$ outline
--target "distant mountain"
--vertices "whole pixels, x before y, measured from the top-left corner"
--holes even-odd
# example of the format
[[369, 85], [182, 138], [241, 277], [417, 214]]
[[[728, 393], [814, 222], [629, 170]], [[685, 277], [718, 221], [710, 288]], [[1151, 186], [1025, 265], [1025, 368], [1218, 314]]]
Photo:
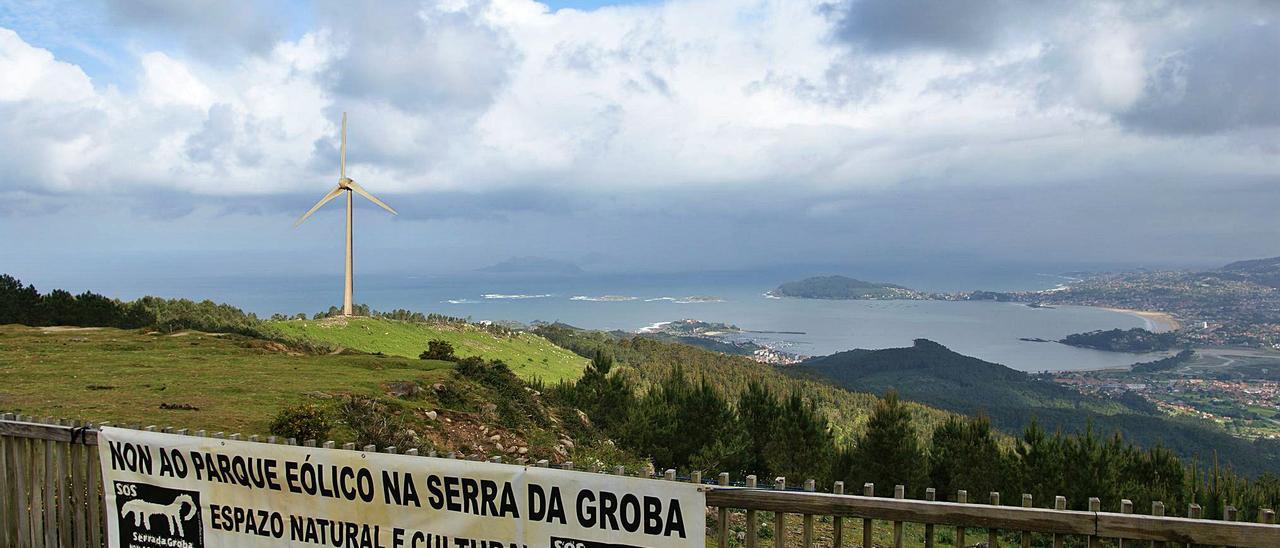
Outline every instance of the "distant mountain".
[[1234, 279], [1243, 279], [1271, 287], [1280, 288], [1280, 257], [1239, 261], [1228, 264], [1216, 271]]
[[1215, 451], [1239, 471], [1254, 474], [1280, 467], [1280, 456], [1271, 442], [1250, 443], [1197, 420], [1170, 417], [1153, 411], [1150, 406], [1124, 399], [1107, 399], [1085, 395], [1052, 382], [1037, 379], [1002, 365], [959, 354], [933, 341], [918, 338], [912, 347], [877, 350], [854, 350], [811, 359], [784, 370], [800, 376], [822, 378], [849, 390], [879, 393], [895, 388], [905, 399], [964, 414], [987, 414], [998, 428], [1016, 436], [1034, 417], [1048, 430], [1082, 431], [1089, 425], [1108, 435], [1118, 430], [1127, 438], [1147, 447], [1162, 444], [1184, 457], [1200, 456], [1203, 462]]
[[864, 281], [838, 275], [812, 277], [797, 281], [783, 283], [770, 293], [775, 296], [779, 296], [818, 299], [845, 300], [869, 299], [910, 298], [917, 293], [907, 288], [892, 284]]
[[583, 274], [583, 270], [575, 264], [565, 261], [533, 256], [524, 256], [520, 257], [513, 257], [499, 263], [478, 269], [478, 272], [493, 274], [543, 275], [550, 276], [573, 276]]

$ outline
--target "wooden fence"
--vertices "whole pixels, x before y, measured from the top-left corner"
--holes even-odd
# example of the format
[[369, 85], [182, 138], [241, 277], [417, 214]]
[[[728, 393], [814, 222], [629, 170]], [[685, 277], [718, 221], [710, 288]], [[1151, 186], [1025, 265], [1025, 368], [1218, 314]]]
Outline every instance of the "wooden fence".
[[[818, 493], [812, 480], [805, 482], [802, 490], [787, 490], [785, 478], [776, 478], [771, 490], [757, 486], [755, 476], [747, 476], [744, 487], [729, 486], [729, 474], [719, 474], [716, 487], [707, 491], [710, 535], [720, 547], [737, 546], [901, 546], [909, 542], [903, 537], [906, 523], [923, 529], [922, 545], [997, 546], [1002, 542], [1024, 548], [1034, 545], [1134, 546], [1136, 541], [1154, 546], [1233, 546], [1267, 548], [1280, 547], [1280, 525], [1275, 525], [1275, 513], [1269, 509], [1259, 511], [1259, 523], [1235, 522], [1236, 512], [1229, 506], [1222, 521], [1199, 519], [1199, 507], [1191, 504], [1186, 518], [1166, 516], [1163, 503], [1154, 502], [1151, 515], [1132, 514], [1132, 504], [1122, 500], [1122, 513], [1101, 512], [1099, 499], [1089, 499], [1090, 511], [1065, 511], [1066, 500], [1057, 496], [1053, 509], [1033, 508], [1030, 495], [1023, 495], [1018, 506], [1000, 505], [999, 493], [989, 493], [989, 504], [968, 503], [965, 491], [957, 493], [959, 502], [936, 502], [931, 488], [923, 501], [905, 499], [903, 486], [895, 486], [893, 498], [874, 497], [874, 484], [864, 484], [862, 495], [847, 495], [841, 482], [834, 483], [832, 493]], [[38, 546], [103, 546], [105, 526], [95, 425], [7, 415], [0, 416], [0, 548]], [[889, 541], [875, 543], [877, 527], [887, 527]], [[241, 440], [241, 435], [218, 432], [210, 436]], [[206, 436], [206, 431], [177, 430], [179, 434]], [[662, 478], [676, 482], [676, 470], [666, 470]], [[278, 440], [272, 435], [265, 442], [297, 444], [296, 440]], [[687, 480], [703, 484], [701, 473], [693, 472]], [[768, 539], [760, 539], [763, 522], [771, 531]], [[175, 432], [172, 428], [150, 426], [145, 429]], [[367, 445], [360, 450], [375, 453], [379, 448]], [[852, 528], [860, 532], [860, 538], [845, 534]], [[316, 440], [305, 440], [302, 444], [315, 447]], [[342, 449], [356, 450], [355, 444], [345, 444]], [[396, 453], [398, 449], [388, 446], [383, 452]], [[544, 459], [533, 465], [550, 466]], [[336, 448], [330, 440], [321, 446]], [[621, 466], [612, 473], [625, 474]], [[246, 441], [262, 441], [256, 435]], [[572, 462], [561, 466], [572, 470]]]

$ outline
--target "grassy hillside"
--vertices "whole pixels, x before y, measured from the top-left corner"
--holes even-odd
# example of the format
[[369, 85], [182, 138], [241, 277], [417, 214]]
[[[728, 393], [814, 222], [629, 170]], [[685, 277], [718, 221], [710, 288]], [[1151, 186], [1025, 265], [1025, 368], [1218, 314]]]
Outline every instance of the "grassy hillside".
[[[776, 394], [787, 395], [798, 391], [805, 399], [813, 401], [828, 420], [837, 439], [842, 442], [849, 441], [863, 430], [878, 397], [873, 393], [846, 390], [826, 382], [788, 376], [775, 367], [740, 356], [724, 354], [688, 345], [651, 339], [576, 329], [565, 325], [551, 325], [536, 329], [537, 334], [587, 357], [599, 349], [613, 356], [619, 364], [614, 368], [638, 383], [642, 390], [654, 385], [679, 366], [692, 381], [703, 378], [733, 403], [752, 380], [763, 384]], [[909, 408], [924, 438], [951, 413], [908, 401]]]
[[520, 377], [527, 380], [539, 378], [548, 383], [577, 379], [584, 370], [587, 360], [534, 334], [519, 332], [504, 334], [488, 331], [479, 326], [455, 322], [418, 323], [378, 318], [348, 318], [336, 317], [319, 320], [292, 320], [267, 322], [267, 328], [287, 338], [303, 339], [371, 353], [381, 352], [388, 355], [415, 358], [426, 349], [429, 340], [440, 339], [449, 342], [459, 357], [479, 356], [503, 361]]
[[1152, 411], [1150, 405], [1127, 405], [1124, 401], [1087, 396], [1051, 382], [1035, 380], [1023, 373], [1001, 365], [958, 354], [932, 341], [917, 340], [913, 347], [878, 350], [856, 350], [808, 360], [792, 371], [801, 375], [825, 379], [851, 390], [880, 391], [896, 388], [904, 398], [964, 414], [987, 414], [996, 426], [1010, 433], [1018, 433], [1034, 418], [1049, 430], [1082, 431], [1089, 425], [1108, 435], [1117, 431], [1143, 447], [1164, 445], [1188, 460], [1196, 456], [1207, 463], [1216, 450], [1219, 458], [1244, 474], [1253, 475], [1280, 467], [1280, 458], [1266, 439], [1253, 443], [1233, 437], [1220, 429], [1199, 421], [1173, 418]]
[[[241, 336], [184, 331], [172, 335], [110, 328], [38, 328], [8, 325], [0, 327], [0, 396], [0, 408], [25, 414], [121, 423], [166, 424], [196, 429], [266, 433], [270, 419], [280, 407], [343, 393], [380, 394], [384, 383], [399, 381], [435, 382], [448, 376], [452, 363], [361, 354], [303, 355], [276, 344]], [[161, 409], [162, 404], [191, 405], [199, 410]]]
[[590, 426], [577, 422], [577, 414], [548, 404], [515, 377], [464, 371], [457, 363], [346, 351], [328, 355], [304, 354], [277, 342], [236, 335], [186, 331], [170, 334], [136, 329], [0, 326], [0, 411], [103, 423], [149, 425], [266, 435], [279, 410], [305, 403], [317, 404], [335, 424], [328, 438], [341, 442], [360, 440], [343, 408], [351, 395], [371, 402], [374, 420], [393, 424], [402, 448], [412, 446], [488, 456], [584, 462], [600, 459], [636, 470], [641, 461], [611, 446], [564, 443], [581, 435], [594, 438]]

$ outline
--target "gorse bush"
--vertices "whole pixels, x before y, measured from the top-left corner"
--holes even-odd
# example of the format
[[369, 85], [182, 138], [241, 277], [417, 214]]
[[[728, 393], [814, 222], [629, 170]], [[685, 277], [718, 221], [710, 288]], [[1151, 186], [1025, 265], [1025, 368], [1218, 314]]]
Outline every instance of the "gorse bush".
[[419, 355], [419, 359], [430, 360], [457, 361], [458, 358], [454, 355], [455, 350], [451, 343], [439, 339], [428, 341], [428, 349]]
[[285, 438], [293, 438], [300, 442], [306, 440], [322, 440], [327, 437], [332, 427], [332, 423], [323, 409], [317, 405], [308, 403], [282, 409], [275, 417], [270, 426], [270, 433]]
[[510, 429], [532, 423], [545, 428], [550, 422], [545, 411], [535, 397], [532, 390], [512, 372], [506, 364], [499, 360], [485, 361], [477, 356], [458, 359], [454, 371], [455, 375], [475, 382], [492, 391], [492, 397], [488, 399], [496, 408], [499, 422]]
[[357, 446], [375, 445], [381, 448], [393, 446], [402, 450], [418, 447], [419, 441], [415, 433], [409, 430], [401, 416], [393, 411], [389, 406], [373, 398], [351, 395], [342, 400], [338, 407], [337, 414], [341, 421], [352, 431]]

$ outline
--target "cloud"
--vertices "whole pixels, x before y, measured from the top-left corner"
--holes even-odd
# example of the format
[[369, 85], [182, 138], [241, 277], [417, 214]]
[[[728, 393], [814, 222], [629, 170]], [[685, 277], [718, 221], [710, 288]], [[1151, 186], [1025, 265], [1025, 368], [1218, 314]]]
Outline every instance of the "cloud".
[[190, 53], [203, 57], [232, 62], [244, 53], [261, 54], [269, 52], [283, 36], [287, 23], [286, 10], [290, 5], [282, 0], [246, 2], [211, 0], [186, 0], [175, 2], [163, 0], [106, 0], [106, 11], [111, 21], [126, 28], [135, 28], [176, 40]]
[[[0, 93], [1, 167], [34, 213], [105, 192], [175, 224], [216, 218], [216, 212], [286, 225], [332, 185], [337, 175], [339, 119], [349, 112], [348, 174], [405, 214], [375, 223], [449, 233], [459, 246], [502, 240], [497, 256], [552, 252], [534, 249], [559, 241], [585, 253], [617, 247], [710, 262], [793, 261], [851, 241], [877, 253], [987, 245], [1033, 253], [1042, 239], [1066, 248], [1094, 202], [1116, 199], [1133, 218], [1107, 226], [1130, 232], [1191, 216], [1206, 230], [1168, 230], [1194, 240], [1235, 216], [1200, 217], [1191, 205], [1210, 196], [1219, 214], [1235, 199], [1246, 209], [1280, 198], [1256, 185], [1280, 176], [1274, 143], [1280, 138], [1276, 52], [1276, 7], [1260, 3], [843, 2], [697, 0], [555, 12], [531, 0], [458, 0], [447, 2], [381, 2], [356, 8], [325, 2], [265, 31], [225, 15], [255, 6], [217, 4], [210, 13], [166, 4], [153, 14], [132, 3], [112, 4], [128, 35], [98, 46], [130, 56], [111, 79], [61, 57], [20, 31], [0, 30], [0, 68], [10, 79]], [[733, 235], [745, 242], [712, 251], [713, 243], [689, 244], [690, 234]], [[231, 44], [213, 54], [200, 45], [205, 20]], [[1046, 225], [1031, 218], [1056, 203], [1070, 204], [1076, 218], [1055, 210]], [[1144, 207], [1141, 197], [1155, 194], [1161, 206]], [[1275, 221], [1257, 220], [1250, 230], [1274, 228]], [[974, 226], [976, 234], [957, 234], [955, 226]], [[114, 25], [86, 36], [113, 36]]]
[[1153, 56], [1141, 99], [1120, 115], [1119, 120], [1127, 126], [1154, 133], [1195, 134], [1211, 133], [1238, 128], [1280, 126], [1280, 64], [1276, 60], [1276, 52], [1280, 52], [1280, 8], [1272, 4], [1269, 10], [1230, 12], [1210, 9], [1200, 20], [1197, 31], [1186, 31], [1186, 39], [1164, 44]]
[[994, 46], [1008, 30], [1021, 3], [1004, 0], [978, 0], [959, 2], [944, 0], [848, 0], [826, 8], [839, 20], [835, 32], [840, 39], [857, 44], [871, 51], [890, 51], [904, 49], [925, 49], [936, 48], [966, 52], [979, 52]]

